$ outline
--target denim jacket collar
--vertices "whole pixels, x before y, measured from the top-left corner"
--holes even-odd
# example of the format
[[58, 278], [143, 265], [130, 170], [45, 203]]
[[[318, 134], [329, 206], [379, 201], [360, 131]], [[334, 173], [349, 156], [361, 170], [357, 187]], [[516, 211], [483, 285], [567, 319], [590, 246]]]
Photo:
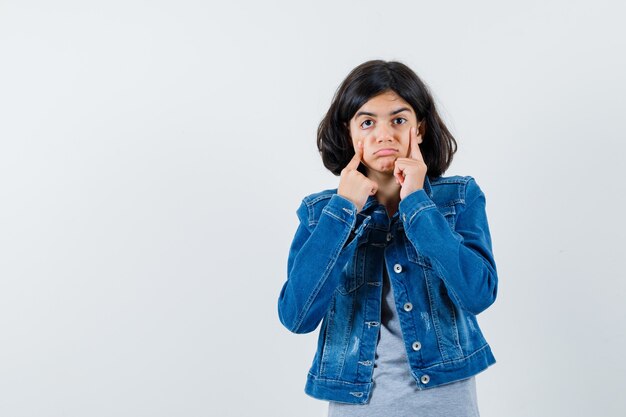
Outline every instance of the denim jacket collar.
[[[431, 200], [433, 196], [432, 193], [432, 189], [428, 175], [426, 175], [424, 179], [424, 181], [423, 188], [426, 193]], [[376, 204], [377, 200], [375, 196], [374, 195], [370, 195], [367, 200], [363, 208], [363, 210], [364, 210], [370, 207], [371, 205]]]

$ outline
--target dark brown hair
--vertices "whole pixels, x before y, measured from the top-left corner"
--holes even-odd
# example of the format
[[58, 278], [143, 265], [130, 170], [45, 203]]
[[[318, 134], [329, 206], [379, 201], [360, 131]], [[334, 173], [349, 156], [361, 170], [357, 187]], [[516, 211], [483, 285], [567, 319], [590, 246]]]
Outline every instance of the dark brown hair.
[[[349, 130], [349, 123], [357, 110], [373, 97], [389, 91], [395, 92], [413, 108], [419, 121], [425, 120], [425, 131], [420, 149], [428, 169], [426, 174], [430, 177], [437, 177], [443, 174], [449, 166], [457, 149], [456, 141], [443, 122], [438, 114], [432, 97], [427, 87], [411, 69], [402, 63], [394, 61], [370, 60], [353, 69], [337, 90], [327, 113], [319, 125], [317, 133], [317, 145], [325, 167], [338, 176], [354, 155], [354, 150]], [[365, 175], [365, 166], [361, 163], [357, 169]]]

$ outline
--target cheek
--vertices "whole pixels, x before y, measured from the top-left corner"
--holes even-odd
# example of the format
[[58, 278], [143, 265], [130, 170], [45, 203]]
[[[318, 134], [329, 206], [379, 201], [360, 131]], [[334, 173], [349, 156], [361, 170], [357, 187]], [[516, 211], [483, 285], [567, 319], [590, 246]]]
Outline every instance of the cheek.
[[355, 139], [355, 140], [363, 136], [361, 132], [357, 129], [353, 127], [350, 130], [350, 134], [351, 138]]
[[366, 151], [368, 147], [368, 136], [361, 131], [356, 130], [351, 128], [350, 132], [350, 136], [354, 147], [356, 149], [358, 142], [363, 141], [364, 151]]
[[377, 159], [372, 155], [375, 150], [372, 146], [365, 143], [365, 145], [363, 149], [363, 155], [361, 159], [364, 162], [368, 165], [370, 165]]
[[358, 133], [356, 133], [353, 137], [353, 141], [355, 145], [355, 147], [359, 140], [363, 143], [364, 149], [364, 150], [372, 147], [373, 140], [369, 134], [361, 132]]

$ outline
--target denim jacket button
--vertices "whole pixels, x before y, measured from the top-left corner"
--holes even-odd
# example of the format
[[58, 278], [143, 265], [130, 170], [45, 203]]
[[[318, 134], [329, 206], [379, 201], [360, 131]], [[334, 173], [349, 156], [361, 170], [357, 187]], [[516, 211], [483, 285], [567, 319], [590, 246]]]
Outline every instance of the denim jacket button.
[[394, 266], [394, 270], [396, 273], [400, 273], [402, 270], [402, 266], [399, 264], [395, 264]]
[[421, 382], [424, 384], [428, 384], [430, 380], [430, 379], [429, 375], [423, 375], [421, 378]]
[[404, 310], [408, 312], [410, 312], [411, 311], [413, 307], [411, 303], [409, 302], [408, 302], [404, 304]]
[[387, 233], [386, 240], [389, 241], [392, 239], [392, 235], [391, 233]]
[[414, 343], [413, 341], [412, 347], [414, 351], [419, 351], [421, 348], [421, 343], [419, 341], [415, 341]]

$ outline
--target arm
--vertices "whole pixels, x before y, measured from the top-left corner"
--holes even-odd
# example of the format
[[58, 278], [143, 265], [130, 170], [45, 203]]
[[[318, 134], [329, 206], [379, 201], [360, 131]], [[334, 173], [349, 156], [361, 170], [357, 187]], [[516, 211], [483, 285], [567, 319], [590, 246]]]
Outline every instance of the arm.
[[453, 301], [458, 307], [476, 315], [488, 308], [496, 299], [498, 280], [496, 266], [493, 256], [490, 233], [487, 220], [485, 195], [472, 177], [466, 184], [465, 206], [461, 208], [456, 221], [456, 231], [452, 230], [445, 219], [422, 188], [410, 194], [400, 202], [399, 208], [407, 237], [417, 251], [431, 259], [434, 267], [438, 272], [450, 294]]
[[291, 245], [288, 260], [288, 278], [281, 290], [278, 302], [278, 312], [281, 323], [293, 333], [308, 333], [316, 328], [326, 313], [334, 292], [341, 282], [341, 271], [354, 254], [356, 246], [351, 244], [355, 239], [346, 245], [356, 222], [356, 206], [349, 200], [335, 193], [324, 208], [317, 224], [310, 231], [308, 215], [308, 205], [303, 201], [297, 212], [300, 222]]

